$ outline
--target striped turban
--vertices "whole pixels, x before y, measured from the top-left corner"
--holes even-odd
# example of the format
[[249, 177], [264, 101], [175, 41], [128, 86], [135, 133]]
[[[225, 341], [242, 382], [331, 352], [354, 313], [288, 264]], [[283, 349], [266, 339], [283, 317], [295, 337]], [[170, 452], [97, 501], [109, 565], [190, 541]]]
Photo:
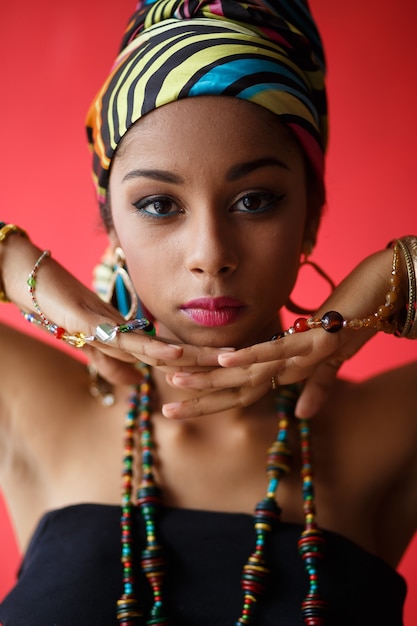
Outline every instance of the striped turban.
[[323, 178], [323, 165], [327, 131], [326, 100], [324, 85], [325, 60], [320, 37], [305, 0], [188, 0], [141, 0], [127, 27], [117, 59], [106, 81], [91, 105], [87, 117], [87, 135], [93, 154], [93, 175], [100, 203], [105, 202], [111, 160], [121, 139], [130, 127], [145, 114], [165, 104], [192, 96], [217, 95], [236, 97], [258, 104], [277, 115], [294, 132], [321, 183]]

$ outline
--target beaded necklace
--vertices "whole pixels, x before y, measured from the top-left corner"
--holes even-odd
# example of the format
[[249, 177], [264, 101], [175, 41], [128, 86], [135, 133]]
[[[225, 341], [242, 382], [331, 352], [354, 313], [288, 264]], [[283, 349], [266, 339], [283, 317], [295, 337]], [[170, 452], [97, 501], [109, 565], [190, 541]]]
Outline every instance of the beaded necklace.
[[[121, 559], [123, 570], [123, 592], [117, 603], [117, 618], [120, 626], [169, 626], [170, 622], [165, 612], [163, 589], [166, 561], [158, 538], [157, 521], [158, 513], [163, 505], [161, 490], [154, 480], [153, 443], [150, 403], [150, 390], [151, 380], [149, 368], [143, 367], [144, 379], [142, 385], [133, 388], [126, 417], [125, 426], [122, 480], [121, 547]], [[277, 402], [278, 434], [268, 452], [266, 465], [267, 487], [265, 497], [256, 505], [254, 515], [255, 547], [243, 568], [241, 583], [243, 594], [242, 611], [234, 626], [253, 624], [255, 607], [265, 588], [269, 570], [265, 559], [268, 537], [279, 524], [281, 511], [276, 502], [276, 494], [281, 478], [290, 471], [291, 452], [288, 446], [288, 426], [300, 391], [297, 385], [280, 388]], [[301, 455], [302, 494], [305, 525], [298, 542], [298, 549], [306, 570], [308, 581], [308, 592], [301, 605], [301, 613], [306, 626], [325, 626], [326, 603], [321, 597], [318, 586], [318, 561], [323, 558], [324, 538], [316, 522], [309, 420], [299, 420]], [[144, 616], [137, 600], [133, 570], [133, 545], [132, 538], [133, 516], [135, 507], [139, 508], [145, 523], [146, 544], [141, 554], [141, 566], [152, 591], [153, 601], [148, 618]], [[135, 504], [133, 500], [133, 472], [135, 441], [135, 433], [138, 428], [141, 450], [141, 480], [137, 491]]]

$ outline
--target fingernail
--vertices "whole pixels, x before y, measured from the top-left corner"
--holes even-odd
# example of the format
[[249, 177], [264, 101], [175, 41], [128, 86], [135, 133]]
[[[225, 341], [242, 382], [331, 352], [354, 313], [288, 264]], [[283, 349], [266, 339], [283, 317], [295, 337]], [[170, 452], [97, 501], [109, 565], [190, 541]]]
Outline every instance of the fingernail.
[[227, 363], [227, 358], [228, 354], [226, 353], [222, 354], [219, 354], [218, 357], [218, 362], [221, 366], [224, 361]]
[[225, 352], [234, 352], [236, 349], [233, 347], [223, 347], [219, 349], [220, 351]]
[[171, 402], [173, 403], [168, 403], [163, 405], [162, 408], [162, 414], [166, 417], [170, 417], [170, 414], [180, 407], [182, 403], [178, 402]]

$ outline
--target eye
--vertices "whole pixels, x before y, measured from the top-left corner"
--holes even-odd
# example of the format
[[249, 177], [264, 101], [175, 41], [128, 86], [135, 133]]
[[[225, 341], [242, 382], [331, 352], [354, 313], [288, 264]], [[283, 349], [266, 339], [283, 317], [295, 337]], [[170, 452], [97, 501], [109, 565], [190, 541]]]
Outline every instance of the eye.
[[132, 203], [139, 212], [154, 217], [163, 217], [177, 214], [180, 210], [177, 204], [170, 198], [166, 196], [150, 196], [137, 201], [139, 202]]
[[285, 195], [279, 196], [273, 193], [267, 192], [252, 192], [244, 195], [233, 205], [233, 209], [237, 211], [249, 213], [258, 213], [266, 211], [275, 207], [276, 205]]

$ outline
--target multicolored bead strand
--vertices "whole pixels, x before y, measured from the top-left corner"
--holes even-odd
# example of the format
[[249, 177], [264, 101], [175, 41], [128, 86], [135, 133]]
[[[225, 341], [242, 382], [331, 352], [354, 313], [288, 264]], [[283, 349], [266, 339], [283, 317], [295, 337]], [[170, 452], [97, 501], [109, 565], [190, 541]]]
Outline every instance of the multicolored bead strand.
[[[123, 593], [117, 604], [117, 618], [120, 626], [170, 626], [166, 616], [162, 590], [166, 567], [163, 549], [158, 540], [156, 524], [159, 510], [163, 504], [161, 491], [155, 481], [153, 452], [154, 448], [150, 404], [150, 372], [148, 367], [140, 364], [145, 380], [131, 395], [125, 426], [121, 528], [123, 579]], [[288, 444], [288, 428], [299, 393], [299, 384], [280, 388], [277, 400], [278, 430], [277, 437], [268, 451], [266, 469], [268, 483], [265, 497], [256, 505], [254, 514], [255, 548], [244, 565], [241, 580], [244, 597], [241, 614], [234, 626], [248, 625], [253, 622], [256, 604], [264, 591], [269, 573], [266, 552], [269, 536], [280, 521], [281, 510], [276, 501], [276, 494], [281, 478], [290, 472], [291, 454]], [[317, 570], [317, 560], [322, 558], [324, 540], [316, 524], [310, 443], [309, 421], [302, 420], [300, 426], [305, 527], [298, 544], [300, 553], [304, 561], [309, 581], [309, 591], [302, 604], [302, 614], [306, 626], [323, 626], [326, 605], [318, 593]], [[135, 506], [139, 507], [145, 523], [146, 544], [141, 555], [141, 566], [152, 590], [153, 602], [148, 619], [144, 618], [135, 595], [135, 583], [133, 574], [132, 517]], [[135, 448], [135, 432], [138, 427], [141, 450], [141, 477], [135, 505], [132, 500], [133, 480], [133, 463]]]
[[162, 593], [162, 586], [166, 571], [166, 562], [163, 554], [163, 550], [157, 539], [156, 524], [157, 515], [162, 505], [162, 495], [154, 477], [153, 450], [154, 446], [152, 432], [150, 405], [150, 376], [148, 368], [146, 368], [145, 382], [141, 384], [141, 403], [139, 417], [139, 430], [141, 446], [141, 479], [137, 494], [137, 505], [140, 509], [145, 523], [146, 545], [142, 552], [141, 565], [151, 587], [153, 595], [153, 605], [150, 612], [150, 617], [145, 624], [149, 625], [168, 626], [169, 622], [164, 614], [165, 610]]
[[34, 266], [27, 279], [27, 283], [33, 306], [45, 326], [51, 325], [51, 322], [47, 318], [40, 307], [36, 297], [37, 275], [39, 268], [42, 263], [46, 258], [50, 257], [50, 250], [44, 250], [36, 261]]
[[38, 325], [58, 339], [63, 341], [77, 348], [82, 348], [87, 343], [95, 340], [95, 336], [89, 336], [82, 332], [70, 333], [64, 328], [59, 326], [48, 319], [41, 308], [37, 300], [36, 294], [37, 280], [37, 276], [40, 266], [45, 259], [51, 256], [49, 250], [44, 250], [38, 259], [28, 277], [27, 283], [33, 306], [37, 315], [21, 310], [22, 314], [28, 322]]
[[143, 615], [139, 610], [134, 587], [132, 533], [134, 505], [132, 501], [133, 483], [133, 469], [135, 446], [135, 437], [139, 407], [143, 405], [144, 399], [135, 387], [129, 400], [129, 406], [125, 421], [124, 445], [122, 479], [121, 520], [121, 559], [123, 570], [123, 594], [117, 602], [117, 620], [121, 626], [134, 626], [143, 622]]
[[302, 615], [306, 626], [324, 626], [327, 604], [320, 595], [318, 584], [318, 561], [324, 558], [324, 548], [325, 540], [316, 522], [316, 516], [311, 451], [310, 428], [308, 420], [302, 419], [299, 425], [301, 448], [301, 463], [302, 489], [305, 526], [298, 542], [298, 550], [304, 562], [309, 581], [309, 589], [301, 607]]
[[21, 310], [21, 314], [29, 323], [34, 324], [51, 334], [55, 336], [55, 338], [63, 341], [76, 348], [81, 348], [87, 344], [95, 340], [95, 336], [89, 336], [85, 333], [79, 332], [73, 334], [69, 333], [62, 327], [60, 327], [51, 322], [46, 323], [39, 318], [34, 314]]
[[253, 611], [259, 598], [265, 590], [265, 582], [270, 572], [267, 566], [265, 558], [265, 550], [269, 534], [280, 523], [281, 510], [276, 502], [276, 494], [281, 478], [290, 471], [291, 453], [288, 446], [288, 428], [289, 420], [288, 416], [293, 409], [298, 395], [294, 388], [287, 387], [281, 390], [277, 402], [277, 411], [279, 424], [277, 438], [268, 451], [266, 471], [269, 480], [265, 498], [256, 505], [254, 516], [254, 526], [256, 537], [255, 551], [250, 555], [243, 569], [241, 584], [244, 594], [242, 613], [235, 625], [250, 624], [253, 618]]

